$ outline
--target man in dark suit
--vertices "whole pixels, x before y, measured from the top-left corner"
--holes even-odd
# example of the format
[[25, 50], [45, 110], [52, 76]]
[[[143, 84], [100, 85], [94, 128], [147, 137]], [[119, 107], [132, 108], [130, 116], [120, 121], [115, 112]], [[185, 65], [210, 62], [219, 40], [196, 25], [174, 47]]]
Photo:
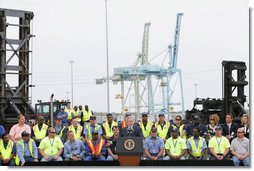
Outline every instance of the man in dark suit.
[[143, 137], [142, 129], [138, 126], [133, 124], [135, 120], [133, 116], [128, 116], [127, 119], [127, 126], [122, 129], [120, 133], [120, 137]]
[[233, 122], [233, 115], [231, 114], [227, 114], [226, 117], [226, 123], [222, 124], [223, 132], [223, 136], [226, 136], [227, 138], [230, 142], [231, 144], [231, 142], [235, 137], [236, 139], [237, 133], [237, 129], [238, 131], [239, 126], [238, 124]]

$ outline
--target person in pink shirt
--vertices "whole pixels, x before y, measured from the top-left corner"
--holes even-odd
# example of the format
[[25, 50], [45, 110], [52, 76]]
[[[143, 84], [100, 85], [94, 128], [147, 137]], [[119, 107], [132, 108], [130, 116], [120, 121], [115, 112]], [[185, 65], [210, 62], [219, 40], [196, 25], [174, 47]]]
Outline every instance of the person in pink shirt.
[[12, 127], [9, 134], [11, 140], [15, 142], [15, 143], [21, 139], [22, 139], [21, 133], [24, 131], [29, 132], [27, 133], [31, 134], [31, 129], [29, 125], [25, 124], [26, 120], [25, 121], [25, 116], [21, 114], [18, 117], [18, 123], [12, 126]]

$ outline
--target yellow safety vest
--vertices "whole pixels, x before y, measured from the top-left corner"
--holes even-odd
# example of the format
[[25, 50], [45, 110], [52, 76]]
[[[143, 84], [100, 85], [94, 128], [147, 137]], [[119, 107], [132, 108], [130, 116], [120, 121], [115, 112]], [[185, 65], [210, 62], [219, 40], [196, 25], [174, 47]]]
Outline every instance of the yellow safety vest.
[[81, 118], [78, 118], [79, 114], [80, 111], [78, 109], [77, 111], [73, 110], [73, 113], [75, 117], [78, 117], [76, 119], [79, 123], [81, 120]]
[[[88, 132], [87, 136], [89, 140], [92, 140], [92, 131], [91, 133], [90, 123], [85, 126], [88, 131]], [[96, 124], [95, 125], [94, 131], [98, 131], [100, 129], [100, 125]]]
[[157, 132], [159, 133], [157, 133], [160, 138], [165, 139], [167, 135], [170, 125], [170, 123], [166, 121], [165, 120], [166, 124], [165, 123], [162, 129], [161, 126], [160, 127], [159, 122], [156, 122], [155, 127], [157, 128]]
[[90, 109], [89, 108], [88, 112], [85, 110], [83, 110], [83, 121], [89, 121], [90, 120], [90, 116], [92, 116], [92, 113]]
[[43, 123], [41, 130], [39, 130], [39, 127], [37, 123], [34, 127], [33, 125], [33, 129], [34, 133], [36, 139], [42, 139], [46, 137], [47, 129], [48, 129], [48, 125], [47, 125]]
[[5, 150], [4, 146], [4, 142], [1, 138], [0, 143], [0, 152], [3, 158], [3, 160], [8, 159], [10, 159], [12, 153], [13, 145], [14, 145], [13, 141], [9, 140], [8, 144]]
[[[185, 125], [183, 124], [181, 124], [179, 128], [180, 137], [186, 140], [186, 133], [183, 137], [182, 135], [183, 133], [183, 129]], [[173, 128], [177, 128], [177, 126], [175, 125], [173, 125]]]
[[62, 128], [57, 136], [60, 138], [61, 138], [63, 134], [63, 129], [64, 131], [65, 127], [64, 125], [63, 128]]
[[118, 126], [118, 124], [114, 121], [113, 120], [110, 128], [107, 120], [103, 125], [107, 138], [108, 137], [114, 136], [113, 135], [112, 127], [114, 126]]
[[194, 137], [192, 137], [188, 139], [191, 144], [191, 145], [193, 156], [198, 157], [202, 156], [201, 155], [203, 142], [206, 140], [202, 137], [198, 137], [201, 139], [199, 139], [198, 148], [196, 148], [195, 141], [194, 142]]
[[151, 121], [148, 121], [146, 127], [146, 129], [144, 126], [142, 120], [141, 120], [139, 124], [142, 130], [142, 131], [144, 138], [146, 138], [150, 136], [151, 129], [153, 125]]
[[[30, 153], [33, 158], [34, 156], [33, 152], [33, 148], [32, 144], [34, 141], [34, 140], [30, 138], [29, 142], [28, 143]], [[19, 142], [18, 140], [17, 146], [17, 148], [19, 143], [22, 147], [22, 155], [24, 155], [24, 141], [22, 138]], [[16, 155], [15, 161], [16, 165], [19, 165], [20, 164], [20, 160], [17, 154]]]
[[73, 109], [69, 109], [67, 108], [66, 107], [65, 112], [67, 112], [68, 116], [68, 120], [72, 119], [72, 113], [74, 113]]
[[69, 130], [71, 130], [75, 133], [74, 134], [75, 139], [79, 139], [81, 137], [83, 126], [78, 125], [76, 131], [73, 125], [71, 125], [70, 127], [69, 125]]

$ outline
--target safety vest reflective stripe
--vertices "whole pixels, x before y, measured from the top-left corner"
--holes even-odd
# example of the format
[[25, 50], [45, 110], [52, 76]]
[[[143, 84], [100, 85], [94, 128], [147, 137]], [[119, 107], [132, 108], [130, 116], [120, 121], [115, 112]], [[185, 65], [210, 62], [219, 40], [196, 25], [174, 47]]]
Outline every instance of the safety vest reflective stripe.
[[126, 127], [127, 125], [126, 121], [122, 121], [122, 128]]
[[3, 140], [0, 140], [0, 151], [3, 158], [3, 160], [8, 159], [10, 159], [12, 153], [13, 145], [14, 145], [13, 141], [9, 140], [8, 144], [7, 145], [6, 149], [4, 148], [4, 144]]
[[[181, 125], [180, 125], [179, 129], [180, 137], [186, 140], [186, 135], [182, 136], [183, 132], [183, 129], [185, 125], [183, 124]], [[177, 128], [177, 126], [175, 125], [173, 125], [173, 128]]]
[[140, 122], [140, 126], [142, 130], [144, 138], [146, 138], [150, 136], [150, 134], [152, 126], [152, 122], [150, 121], [147, 122], [146, 129], [145, 128], [143, 124], [142, 119]]
[[165, 120], [166, 124], [165, 123], [162, 129], [158, 122], [156, 122], [155, 127], [156, 127], [158, 132], [158, 136], [163, 139], [165, 139], [167, 135], [168, 130], [170, 126], [170, 123], [166, 121]]
[[79, 139], [81, 135], [82, 131], [82, 129], [83, 127], [79, 125], [78, 125], [76, 130], [72, 124], [70, 127], [69, 125], [69, 130], [71, 130], [75, 133], [74, 134], [75, 139]]
[[[85, 126], [88, 131], [88, 132], [87, 136], [90, 141], [92, 138], [92, 134], [91, 130], [90, 123]], [[98, 124], [95, 124], [95, 126], [94, 131], [98, 131], [100, 127]]]
[[118, 124], [114, 121], [112, 121], [111, 128], [109, 125], [107, 121], [103, 124], [103, 126], [107, 137], [113, 136], [113, 132], [112, 129], [114, 126], [118, 126]]
[[89, 121], [90, 119], [90, 115], [91, 117], [92, 113], [90, 109], [88, 111], [84, 110], [83, 111], [83, 121]]
[[191, 141], [191, 145], [193, 156], [198, 157], [202, 156], [201, 155], [203, 142], [204, 140], [204, 138], [200, 137], [198, 145], [198, 148], [196, 148], [195, 142], [193, 137], [192, 137], [190, 138], [189, 139], [190, 143]]
[[[32, 139], [30, 139], [28, 143], [30, 153], [32, 157], [34, 157], [33, 150], [32, 142], [33, 144], [34, 140]], [[24, 141], [22, 138], [19, 142], [18, 140], [17, 147], [19, 143], [22, 147], [22, 154], [24, 157]], [[17, 154], [16, 155], [15, 162], [17, 166], [18, 164], [19, 166], [20, 160]]]
[[94, 145], [91, 140], [88, 140], [87, 143], [92, 153], [92, 155], [99, 155], [101, 151], [103, 146], [104, 146], [105, 142], [104, 140], [100, 139], [100, 141], [96, 146], [95, 148]]
[[43, 123], [42, 127], [40, 131], [38, 124], [37, 124], [34, 126], [33, 127], [34, 134], [36, 139], [42, 139], [46, 137], [47, 129], [48, 129], [48, 125], [44, 124]]
[[64, 131], [65, 127], [64, 125], [63, 128], [59, 131], [58, 136], [60, 138], [61, 138], [63, 134], [63, 129]]

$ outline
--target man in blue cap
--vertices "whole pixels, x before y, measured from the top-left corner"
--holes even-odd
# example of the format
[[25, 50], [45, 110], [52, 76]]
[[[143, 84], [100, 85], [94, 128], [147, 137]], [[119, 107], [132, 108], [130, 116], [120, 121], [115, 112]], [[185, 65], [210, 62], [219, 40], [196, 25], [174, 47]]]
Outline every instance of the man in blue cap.
[[62, 120], [62, 125], [65, 125], [63, 126], [68, 127], [68, 114], [69, 113], [65, 112], [65, 107], [63, 106], [62, 105], [61, 110], [57, 115], [57, 119], [58, 118]]
[[146, 159], [149, 160], [162, 160], [163, 158], [163, 153], [165, 148], [164, 147], [164, 143], [162, 139], [158, 136], [157, 135], [157, 129], [156, 127], [152, 127], [150, 135], [145, 141], [144, 144], [144, 151], [147, 157]]
[[86, 155], [85, 160], [88, 161], [99, 161], [106, 160], [105, 156], [106, 154], [106, 146], [105, 142], [102, 138], [101, 139], [97, 130], [94, 130], [92, 133], [92, 140], [87, 140], [86, 143], [87, 145], [85, 155]]

